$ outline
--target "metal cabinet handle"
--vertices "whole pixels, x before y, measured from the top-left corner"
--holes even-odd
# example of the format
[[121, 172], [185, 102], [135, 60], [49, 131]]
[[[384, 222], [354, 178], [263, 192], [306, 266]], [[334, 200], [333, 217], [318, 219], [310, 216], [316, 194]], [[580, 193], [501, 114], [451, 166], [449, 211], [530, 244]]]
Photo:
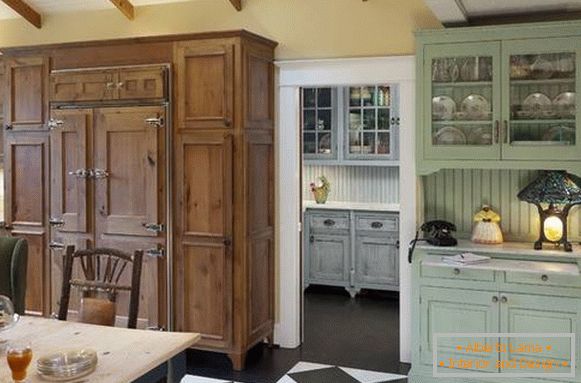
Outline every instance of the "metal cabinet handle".
[[326, 219], [324, 222], [324, 225], [327, 226], [334, 226], [336, 222], [334, 220], [330, 219]]
[[105, 170], [101, 169], [93, 169], [91, 172], [91, 174], [92, 178], [97, 179], [101, 179], [109, 177], [109, 173]]
[[396, 121], [395, 117], [392, 117], [390, 120], [390, 124], [393, 125], [397, 124], [396, 123]]
[[399, 127], [400, 123], [400, 117], [397, 117], [396, 120], [396, 125], [398, 125]]
[[13, 125], [9, 124], [5, 124], [5, 129], [7, 130], [11, 130], [13, 129]]
[[455, 267], [453, 271], [454, 275], [459, 275], [460, 273], [460, 269], [456, 268]]
[[63, 120], [50, 119], [47, 124], [49, 129], [49, 130], [53, 130], [63, 126], [64, 125], [64, 121]]
[[309, 241], [312, 243], [316, 242], [315, 241], [315, 239], [313, 235], [312, 234], [309, 238]]
[[493, 296], [492, 298], [492, 302], [495, 303], [497, 303], [499, 300], [497, 296]]
[[509, 121], [505, 120], [503, 122], [503, 139], [504, 143], [508, 144], [509, 142], [509, 133], [508, 122]]
[[548, 275], [542, 275], [541, 278], [541, 280], [545, 282], [548, 281], [549, 277], [548, 279]]
[[376, 221], [371, 223], [371, 227], [374, 229], [379, 229], [383, 227], [383, 223], [378, 221]]
[[508, 302], [508, 298], [505, 296], [504, 295], [501, 299], [502, 304], [503, 303], [507, 303]]
[[65, 245], [62, 243], [57, 242], [55, 241], [51, 241], [49, 244], [49, 248], [52, 250], [63, 249], [65, 248]]
[[395, 244], [397, 250], [398, 249], [399, 251], [400, 247], [400, 240], [397, 240]]
[[68, 172], [69, 175], [74, 176], [78, 178], [87, 178], [91, 177], [92, 173], [91, 170], [90, 170], [82, 168], [80, 169], [76, 169], [78, 170]]
[[120, 89], [124, 87], [125, 86], [124, 82], [118, 82], [116, 85], [117, 89]]
[[496, 144], [500, 143], [500, 124], [499, 120], [495, 120], [494, 125], [493, 139], [493, 143], [497, 143]]
[[145, 250], [145, 255], [152, 258], [160, 258], [164, 257], [165, 253], [165, 250], [160, 246], [158, 247], [152, 248]]

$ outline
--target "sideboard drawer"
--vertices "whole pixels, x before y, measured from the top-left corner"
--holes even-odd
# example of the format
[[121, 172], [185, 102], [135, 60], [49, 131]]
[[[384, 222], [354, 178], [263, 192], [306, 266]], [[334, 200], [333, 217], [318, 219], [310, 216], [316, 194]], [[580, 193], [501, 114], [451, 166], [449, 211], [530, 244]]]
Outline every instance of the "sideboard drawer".
[[550, 272], [544, 273], [514, 272], [507, 271], [505, 274], [505, 282], [511, 284], [523, 284], [541, 286], [566, 287], [581, 288], [581, 277], [578, 275], [551, 274]]
[[392, 231], [398, 231], [398, 217], [394, 216], [379, 215], [375, 216], [371, 215], [356, 215], [356, 230], [385, 232]]
[[495, 279], [495, 275], [493, 270], [472, 269], [460, 266], [448, 265], [436, 265], [422, 264], [420, 270], [422, 278], [437, 278], [448, 279], [465, 280], [480, 281], [493, 282]]
[[310, 225], [312, 229], [319, 230], [350, 230], [350, 220], [348, 215], [334, 215], [330, 214], [328, 215], [310, 215]]

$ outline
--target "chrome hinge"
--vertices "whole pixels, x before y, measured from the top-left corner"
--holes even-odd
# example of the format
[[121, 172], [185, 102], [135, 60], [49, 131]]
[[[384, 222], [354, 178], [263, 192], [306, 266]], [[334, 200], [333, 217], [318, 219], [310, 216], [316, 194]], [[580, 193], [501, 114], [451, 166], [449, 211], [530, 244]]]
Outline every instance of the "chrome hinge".
[[145, 122], [152, 127], [159, 128], [163, 127], [164, 125], [164, 121], [163, 117], [156, 117], [152, 118], [149, 118], [145, 119]]
[[156, 258], [164, 257], [165, 255], [165, 250], [160, 244], [158, 247], [145, 250], [145, 255]]
[[64, 244], [59, 242], [51, 241], [49, 244], [49, 248], [52, 250], [60, 249], [64, 249], [65, 247], [65, 245]]
[[68, 174], [74, 176], [78, 178], [87, 178], [91, 177], [92, 173], [92, 171], [88, 169], [80, 168], [82, 169], [76, 169], [78, 170], [68, 172]]
[[147, 231], [156, 233], [160, 233], [165, 231], [165, 226], [164, 224], [152, 223], [148, 223], [143, 225], [146, 230]]
[[64, 123], [64, 121], [60, 120], [50, 119], [48, 122], [48, 128], [51, 130], [61, 127]]
[[49, 225], [54, 226], [63, 226], [65, 223], [63, 219], [62, 219], [51, 217], [49, 220]]

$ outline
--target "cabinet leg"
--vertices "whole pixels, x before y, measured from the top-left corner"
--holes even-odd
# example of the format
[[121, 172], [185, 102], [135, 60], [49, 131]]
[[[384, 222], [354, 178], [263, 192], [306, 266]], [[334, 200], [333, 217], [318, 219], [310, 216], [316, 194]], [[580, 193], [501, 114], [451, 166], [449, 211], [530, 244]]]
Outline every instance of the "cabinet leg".
[[245, 369], [246, 355], [245, 351], [244, 353], [236, 354], [228, 354], [228, 356], [232, 362], [233, 368], [236, 371], [241, 371]]
[[347, 287], [346, 286], [345, 290], [349, 293], [351, 298], [355, 298], [358, 293], [360, 293], [360, 289], [353, 288]]
[[266, 338], [267, 342], [267, 346], [270, 350], [271, 349], [275, 348], [274, 342], [274, 338], [272, 334], [267, 337]]

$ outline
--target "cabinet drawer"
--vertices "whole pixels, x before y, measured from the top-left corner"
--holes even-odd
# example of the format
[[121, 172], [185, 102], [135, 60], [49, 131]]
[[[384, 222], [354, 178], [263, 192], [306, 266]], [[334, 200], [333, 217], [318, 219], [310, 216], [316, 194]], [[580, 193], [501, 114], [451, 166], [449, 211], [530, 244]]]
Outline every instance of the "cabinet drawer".
[[358, 215], [355, 217], [356, 223], [355, 222], [356, 230], [371, 231], [378, 231], [382, 232], [393, 231], [398, 231], [398, 216], [374, 215]]
[[428, 265], [422, 264], [421, 269], [421, 276], [425, 278], [437, 278], [463, 280], [482, 281], [487, 281], [491, 282], [495, 280], [494, 271], [492, 270], [470, 269], [452, 265]]
[[92, 101], [110, 100], [116, 98], [116, 90], [115, 88], [117, 80], [115, 71], [110, 70], [101, 70], [97, 71], [61, 72], [51, 74], [50, 81], [50, 102], [57, 102]]
[[310, 223], [311, 229], [320, 230], [350, 230], [350, 220], [348, 215], [310, 215]]
[[581, 288], [581, 279], [579, 275], [569, 275], [545, 273], [512, 272], [505, 272], [505, 282], [513, 284], [523, 284], [541, 286], [568, 287], [577, 288]]

